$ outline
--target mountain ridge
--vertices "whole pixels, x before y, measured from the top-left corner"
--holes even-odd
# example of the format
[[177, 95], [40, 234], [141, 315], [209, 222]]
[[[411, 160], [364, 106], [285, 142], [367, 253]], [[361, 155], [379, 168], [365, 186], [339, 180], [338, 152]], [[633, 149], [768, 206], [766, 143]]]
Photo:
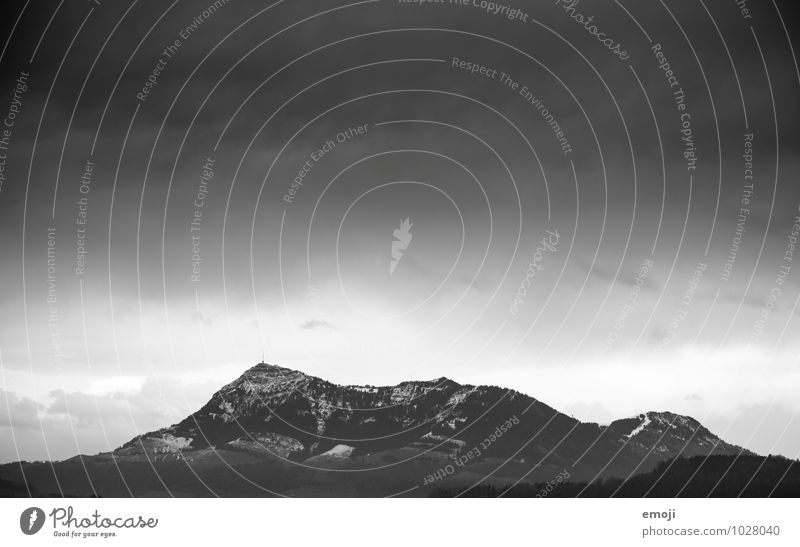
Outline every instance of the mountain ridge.
[[[589, 481], [599, 478], [622, 478], [650, 471], [661, 462], [681, 456], [753, 454], [721, 440], [692, 417], [652, 411], [602, 425], [577, 420], [522, 392], [495, 386], [461, 384], [445, 377], [401, 382], [392, 386], [338, 385], [307, 373], [261, 362], [215, 392], [204, 405], [176, 424], [136, 436], [113, 451], [51, 463], [56, 478], [60, 469], [83, 465], [87, 480], [68, 479], [79, 492], [97, 491], [92, 476], [115, 485], [109, 492], [119, 494], [120, 481], [110, 477], [116, 473], [128, 487], [121, 465], [147, 477], [145, 495], [187, 488], [191, 495], [201, 495], [213, 483], [238, 495], [229, 480], [239, 481], [242, 491], [250, 492], [252, 484], [288, 495], [386, 495], [409, 488], [421, 491], [462, 480], [490, 484], [545, 481], [566, 469], [573, 478]], [[0, 467], [0, 477], [17, 482], [20, 474], [7, 465]], [[357, 471], [359, 481], [344, 480]], [[46, 471], [37, 473], [47, 483]]]

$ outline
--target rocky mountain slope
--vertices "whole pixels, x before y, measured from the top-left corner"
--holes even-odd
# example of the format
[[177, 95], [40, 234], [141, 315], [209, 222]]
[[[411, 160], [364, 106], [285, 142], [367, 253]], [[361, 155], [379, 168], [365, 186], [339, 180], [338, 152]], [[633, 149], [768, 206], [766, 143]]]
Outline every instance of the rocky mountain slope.
[[694, 419], [666, 412], [650, 412], [603, 426], [578, 421], [526, 395], [498, 387], [462, 385], [443, 377], [432, 381], [411, 381], [392, 386], [340, 386], [294, 370], [260, 363], [217, 392], [204, 406], [178, 424], [136, 437], [112, 453], [78, 457], [52, 464], [10, 464], [0, 467], [0, 478], [31, 484], [40, 492], [111, 496], [134, 495], [420, 495], [445, 485], [532, 483], [545, 481], [566, 471], [573, 480], [632, 476], [651, 471], [658, 463], [680, 456], [750, 454], [719, 439]]

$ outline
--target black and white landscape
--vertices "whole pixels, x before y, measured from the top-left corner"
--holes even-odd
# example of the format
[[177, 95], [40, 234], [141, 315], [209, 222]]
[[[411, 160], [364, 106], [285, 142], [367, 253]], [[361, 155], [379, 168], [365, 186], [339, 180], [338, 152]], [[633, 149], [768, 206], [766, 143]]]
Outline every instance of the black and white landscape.
[[261, 363], [215, 393], [204, 406], [175, 425], [140, 435], [111, 452], [77, 456], [61, 462], [18, 462], [0, 467], [5, 494], [48, 496], [342, 496], [518, 495], [535, 497], [558, 496], [800, 496], [800, 470], [793, 461], [780, 457], [760, 457], [747, 450], [724, 442], [695, 419], [663, 411], [617, 420], [605, 426], [578, 421], [527, 395], [494, 386], [461, 385], [447, 378], [403, 382], [395, 386], [341, 386], [296, 371]]
[[794, 497], [799, 495], [800, 421], [800, 88], [798, 10], [795, 0], [273, 0], [89, 0], [9, 0], [2, 3], [0, 50], [0, 493], [12, 496], [259, 496]]

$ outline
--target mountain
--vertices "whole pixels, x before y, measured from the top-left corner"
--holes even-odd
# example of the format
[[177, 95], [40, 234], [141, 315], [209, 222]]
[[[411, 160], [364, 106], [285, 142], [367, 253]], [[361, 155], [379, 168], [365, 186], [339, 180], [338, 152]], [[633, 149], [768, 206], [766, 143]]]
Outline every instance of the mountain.
[[72, 458], [61, 462], [17, 463], [0, 466], [0, 478], [11, 484], [29, 484], [38, 495], [175, 496], [342, 496], [427, 495], [436, 489], [456, 485], [538, 484], [566, 472], [574, 482], [627, 477], [652, 471], [658, 464], [677, 457], [753, 454], [724, 442], [692, 418], [665, 412], [651, 412], [603, 425], [580, 422], [524, 394], [499, 387], [463, 385], [446, 378], [404, 382], [394, 386], [340, 386], [295, 370], [260, 363], [214, 394], [202, 408], [175, 425], [136, 437], [112, 452]]

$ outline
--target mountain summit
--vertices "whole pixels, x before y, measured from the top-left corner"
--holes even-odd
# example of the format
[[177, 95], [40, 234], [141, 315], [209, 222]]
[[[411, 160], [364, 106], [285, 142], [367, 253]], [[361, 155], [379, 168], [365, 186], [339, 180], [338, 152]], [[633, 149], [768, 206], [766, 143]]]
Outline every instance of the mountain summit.
[[429, 381], [407, 381], [394, 386], [342, 386], [287, 368], [260, 363], [217, 391], [203, 407], [175, 425], [136, 437], [113, 452], [75, 458], [39, 470], [35, 464], [0, 466], [0, 476], [19, 475], [20, 470], [42, 490], [57, 487], [81, 495], [272, 495], [389, 495], [408, 490], [418, 495], [445, 484], [497, 484], [545, 482], [566, 471], [573, 480], [591, 481], [600, 478], [624, 478], [651, 471], [657, 464], [679, 456], [736, 455], [748, 452], [721, 440], [692, 418], [665, 412], [650, 412], [603, 426], [578, 421], [523, 393], [498, 387], [462, 385], [445, 377]]

